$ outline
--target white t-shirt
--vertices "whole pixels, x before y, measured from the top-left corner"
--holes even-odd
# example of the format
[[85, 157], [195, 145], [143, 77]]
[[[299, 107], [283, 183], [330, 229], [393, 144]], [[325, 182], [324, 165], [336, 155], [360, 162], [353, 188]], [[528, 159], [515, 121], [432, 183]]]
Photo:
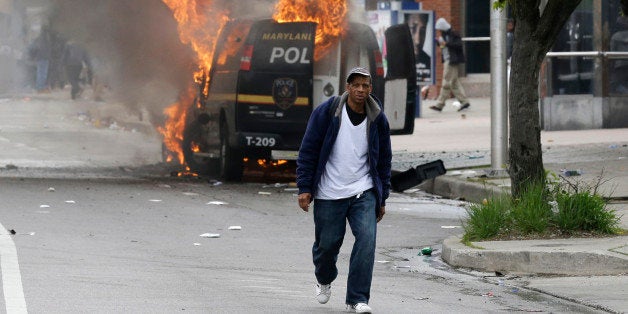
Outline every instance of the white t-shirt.
[[358, 194], [373, 187], [372, 179], [369, 171], [368, 154], [367, 127], [367, 119], [365, 119], [357, 126], [353, 125], [348, 115], [346, 105], [342, 108], [340, 129], [336, 140], [333, 146], [328, 160], [320, 180], [315, 198], [331, 200], [347, 198]]

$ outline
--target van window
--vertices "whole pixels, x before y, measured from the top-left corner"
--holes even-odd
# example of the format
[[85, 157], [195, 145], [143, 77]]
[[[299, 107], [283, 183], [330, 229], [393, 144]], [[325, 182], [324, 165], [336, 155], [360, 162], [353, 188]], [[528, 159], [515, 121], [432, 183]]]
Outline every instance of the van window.
[[218, 56], [217, 56], [215, 65], [217, 71], [239, 69], [241, 58], [240, 52], [244, 44], [247, 35], [251, 27], [251, 22], [239, 22], [226, 25], [224, 40], [220, 44], [222, 46], [217, 48]]

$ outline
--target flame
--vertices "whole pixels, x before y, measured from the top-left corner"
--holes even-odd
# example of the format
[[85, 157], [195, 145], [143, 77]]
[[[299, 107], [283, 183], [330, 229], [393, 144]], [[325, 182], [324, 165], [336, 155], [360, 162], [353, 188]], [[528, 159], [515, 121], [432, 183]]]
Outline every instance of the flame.
[[316, 1], [308, 0], [280, 0], [275, 6], [275, 13], [272, 17], [279, 22], [296, 22], [305, 21], [318, 23], [317, 28], [315, 42], [316, 49], [314, 59], [318, 60], [327, 53], [329, 49], [339, 38], [342, 35], [346, 25], [347, 9], [347, 0], [320, 0]]
[[[190, 45], [197, 55], [198, 71], [195, 72], [193, 77], [195, 82], [204, 84], [204, 94], [211, 78], [206, 77], [204, 82], [203, 78], [205, 73], [210, 73], [213, 58], [217, 42], [217, 36], [229, 19], [227, 10], [218, 10], [213, 4], [214, 0], [162, 0], [170, 9], [178, 23], [179, 36], [182, 43]], [[163, 113], [168, 117], [164, 126], [157, 129], [163, 135], [166, 148], [171, 152], [175, 154], [180, 164], [185, 164], [182, 146], [183, 134], [187, 118], [187, 114], [194, 101], [197, 87], [192, 84], [185, 93], [180, 94], [178, 101], [166, 108]], [[173, 159], [169, 157], [167, 161]]]

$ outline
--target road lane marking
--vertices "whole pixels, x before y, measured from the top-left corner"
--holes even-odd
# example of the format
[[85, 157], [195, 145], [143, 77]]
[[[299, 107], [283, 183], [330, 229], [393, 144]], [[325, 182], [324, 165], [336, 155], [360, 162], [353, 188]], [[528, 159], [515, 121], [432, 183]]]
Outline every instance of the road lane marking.
[[[2, 232], [4, 233], [0, 233], [0, 266], [2, 278], [3, 290], [6, 308], [6, 313], [27, 313], [27, 309], [23, 291], [16, 247], [11, 237], [8, 233]], [[0, 225], [0, 230], [7, 230], [1, 223]]]

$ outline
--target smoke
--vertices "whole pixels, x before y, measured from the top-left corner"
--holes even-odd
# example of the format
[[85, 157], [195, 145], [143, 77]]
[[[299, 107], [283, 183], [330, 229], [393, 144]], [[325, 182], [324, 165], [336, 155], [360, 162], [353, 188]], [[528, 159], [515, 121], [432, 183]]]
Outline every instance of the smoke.
[[[181, 43], [173, 13], [161, 0], [52, 0], [51, 27], [64, 37], [84, 45], [92, 57], [96, 75], [110, 87], [112, 96], [124, 104], [132, 112], [139, 112], [145, 108], [151, 116], [151, 120], [156, 127], [164, 122], [163, 109], [176, 101], [180, 92], [185, 92], [192, 82], [194, 73], [197, 69], [196, 55], [189, 46]], [[217, 1], [197, 0], [197, 10], [217, 10], [230, 12], [232, 18], [270, 17], [274, 0], [238, 1], [221, 0]]]

